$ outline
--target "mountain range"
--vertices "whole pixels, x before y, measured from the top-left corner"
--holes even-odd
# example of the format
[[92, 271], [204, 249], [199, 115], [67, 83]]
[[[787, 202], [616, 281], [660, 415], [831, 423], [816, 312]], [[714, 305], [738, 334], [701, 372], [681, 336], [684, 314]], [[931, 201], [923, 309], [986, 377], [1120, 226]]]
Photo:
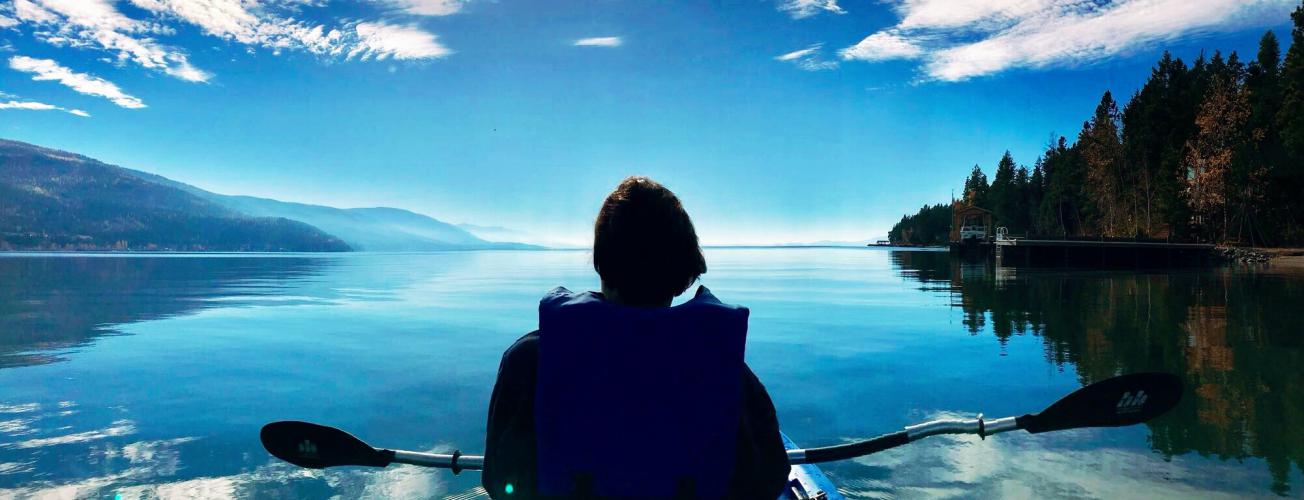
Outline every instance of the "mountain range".
[[[526, 243], [487, 240], [462, 227], [403, 209], [384, 207], [347, 209], [253, 197], [218, 194], [157, 175], [107, 164], [81, 155], [0, 138], [0, 250], [153, 250], [186, 251], [409, 251], [540, 248]], [[518, 234], [509, 229], [469, 227], [500, 230], [496, 234]]]

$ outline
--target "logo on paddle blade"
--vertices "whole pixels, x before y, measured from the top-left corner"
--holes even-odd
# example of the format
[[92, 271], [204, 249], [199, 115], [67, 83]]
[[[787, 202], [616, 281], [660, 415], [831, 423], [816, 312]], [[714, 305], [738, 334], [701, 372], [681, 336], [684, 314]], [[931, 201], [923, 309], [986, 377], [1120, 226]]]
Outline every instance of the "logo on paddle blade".
[[1116, 413], [1120, 415], [1139, 412], [1147, 399], [1147, 395], [1143, 390], [1139, 390], [1134, 393], [1129, 391], [1125, 393], [1119, 401], [1116, 407]]
[[306, 457], [311, 457], [315, 458], [317, 455], [317, 446], [309, 440], [305, 440], [298, 445], [299, 455]]

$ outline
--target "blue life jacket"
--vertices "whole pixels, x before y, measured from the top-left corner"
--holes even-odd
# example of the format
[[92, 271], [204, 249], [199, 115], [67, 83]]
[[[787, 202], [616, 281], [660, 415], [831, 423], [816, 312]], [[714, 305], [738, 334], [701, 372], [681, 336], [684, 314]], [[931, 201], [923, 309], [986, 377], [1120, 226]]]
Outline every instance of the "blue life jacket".
[[691, 300], [674, 307], [642, 308], [614, 304], [595, 292], [575, 293], [559, 286], [541, 299], [535, 412], [538, 492], [549, 496], [643, 498], [720, 498], [727, 494], [733, 470], [740, 413], [748, 309], [720, 302], [703, 286]]

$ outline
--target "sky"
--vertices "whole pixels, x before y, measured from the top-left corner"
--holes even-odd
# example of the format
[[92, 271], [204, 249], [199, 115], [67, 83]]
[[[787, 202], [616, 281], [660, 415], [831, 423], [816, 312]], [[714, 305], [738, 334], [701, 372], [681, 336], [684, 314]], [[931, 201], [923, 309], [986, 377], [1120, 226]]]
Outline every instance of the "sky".
[[1005, 150], [1029, 167], [1054, 136], [1074, 137], [1106, 89], [1123, 99], [1139, 88], [1165, 49], [1188, 61], [1217, 49], [1252, 56], [1265, 29], [1289, 41], [1289, 16], [1298, 0], [736, 0], [699, 2], [488, 0], [0, 0], [0, 137], [62, 149], [217, 191], [344, 207], [395, 206], [451, 222], [513, 228], [557, 241], [586, 244], [601, 199], [626, 175], [648, 175], [678, 192], [707, 245], [879, 240], [902, 215], [950, 198], [975, 163], [990, 173]]

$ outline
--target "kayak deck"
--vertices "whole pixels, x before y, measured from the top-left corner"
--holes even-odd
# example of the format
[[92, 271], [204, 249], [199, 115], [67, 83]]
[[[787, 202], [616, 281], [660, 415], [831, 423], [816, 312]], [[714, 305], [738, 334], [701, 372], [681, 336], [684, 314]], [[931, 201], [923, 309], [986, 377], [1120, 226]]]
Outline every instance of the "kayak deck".
[[[788, 483], [778, 500], [798, 500], [807, 499], [830, 500], [845, 500], [844, 496], [840, 494], [830, 479], [814, 464], [792, 465]], [[787, 436], [781, 433], [785, 449], [798, 449], [797, 445]]]

